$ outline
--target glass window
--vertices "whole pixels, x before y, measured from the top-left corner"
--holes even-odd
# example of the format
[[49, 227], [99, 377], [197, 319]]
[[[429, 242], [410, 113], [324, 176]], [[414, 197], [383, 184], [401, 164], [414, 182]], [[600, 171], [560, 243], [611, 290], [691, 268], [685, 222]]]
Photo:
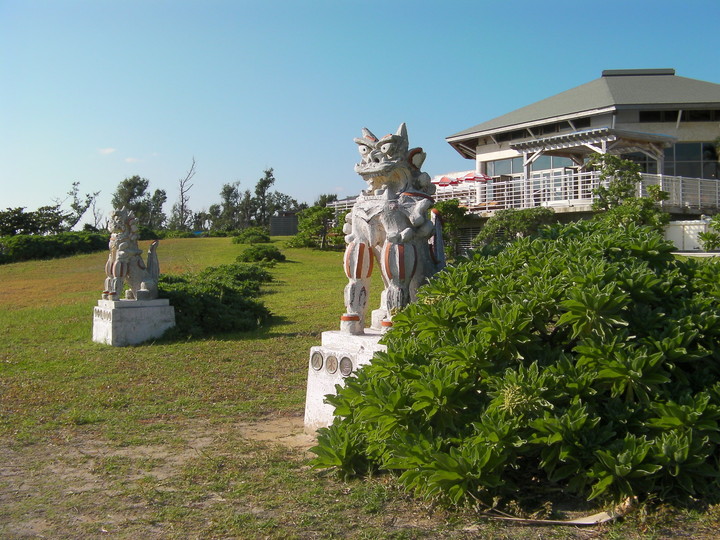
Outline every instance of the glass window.
[[662, 122], [662, 111], [639, 111], [639, 122], [645, 123], [654, 122]]
[[683, 121], [697, 122], [712, 121], [713, 119], [713, 115], [711, 110], [689, 110], [683, 113]]
[[489, 176], [493, 176], [495, 175], [494, 168], [494, 162], [490, 161], [491, 162], [486, 162], [486, 174]]
[[702, 159], [705, 161], [717, 161], [718, 155], [717, 157], [717, 152], [714, 144], [710, 143], [703, 143], [702, 148]]
[[551, 168], [551, 160], [550, 156], [542, 155], [532, 163], [532, 171], [545, 170]]
[[703, 165], [703, 178], [718, 178], [718, 173], [720, 173], [720, 164], [716, 162], [705, 162]]
[[523, 171], [523, 160], [522, 156], [517, 158], [513, 158], [511, 162], [512, 173], [522, 173]]
[[591, 124], [591, 119], [588, 117], [584, 118], [581, 118], [573, 120], [573, 123], [576, 129], [590, 128]]
[[680, 176], [694, 178], [700, 178], [702, 173], [701, 166], [700, 162], [676, 162], [675, 167], [675, 175]]
[[551, 159], [551, 168], [557, 168], [572, 167], [576, 165], [570, 158], [553, 156]]
[[511, 169], [511, 160], [507, 159], [508, 160], [499, 160], [494, 162], [495, 165], [494, 176], [505, 174], [511, 174], [512, 170]]
[[675, 161], [699, 161], [701, 158], [701, 147], [700, 143], [677, 143], [675, 146]]

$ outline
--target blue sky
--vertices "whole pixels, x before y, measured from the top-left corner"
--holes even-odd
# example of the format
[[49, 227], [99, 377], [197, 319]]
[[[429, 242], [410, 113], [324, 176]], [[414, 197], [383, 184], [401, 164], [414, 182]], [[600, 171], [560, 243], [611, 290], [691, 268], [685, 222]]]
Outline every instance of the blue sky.
[[428, 155], [424, 168], [431, 175], [474, 168], [473, 162], [461, 158], [444, 140], [451, 134], [599, 77], [603, 69], [676, 68], [677, 75], [720, 83], [720, 35], [715, 28], [720, 14], [718, 0], [501, 1], [465, 0], [422, 1], [268, 0], [117, 0], [0, 0], [0, 208], [24, 206], [31, 210], [62, 198], [76, 180], [82, 192], [101, 191], [99, 206], [107, 212], [117, 183], [136, 174], [149, 179], [151, 188], [168, 191], [167, 213], [178, 196], [177, 184], [195, 157], [197, 170], [189, 206], [196, 211], [218, 201], [222, 184], [240, 180], [242, 189], [253, 188], [265, 168], [274, 167], [277, 190], [310, 203], [321, 193], [356, 194], [364, 185], [352, 169], [358, 154], [353, 140], [364, 126], [381, 136], [407, 122], [411, 146], [422, 146]]

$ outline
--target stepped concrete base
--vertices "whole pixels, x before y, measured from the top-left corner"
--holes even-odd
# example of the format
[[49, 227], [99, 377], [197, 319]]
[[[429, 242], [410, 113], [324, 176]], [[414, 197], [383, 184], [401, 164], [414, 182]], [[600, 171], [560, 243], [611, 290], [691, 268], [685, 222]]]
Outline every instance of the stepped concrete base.
[[170, 306], [168, 299], [156, 299], [154, 300], [99, 300], [93, 315], [93, 341], [99, 343], [115, 346], [122, 346], [133, 345], [161, 337], [166, 330], [175, 326], [175, 317], [174, 308]]
[[304, 423], [306, 432], [313, 434], [319, 427], [326, 427], [332, 424], [334, 407], [323, 402], [326, 394], [335, 394], [335, 384], [344, 385], [344, 379], [360, 367], [369, 363], [375, 352], [386, 350], [386, 346], [378, 343], [382, 335], [381, 331], [372, 329], [365, 329], [365, 334], [354, 335], [339, 331], [327, 331], [322, 333], [321, 346], [312, 347], [310, 352]]

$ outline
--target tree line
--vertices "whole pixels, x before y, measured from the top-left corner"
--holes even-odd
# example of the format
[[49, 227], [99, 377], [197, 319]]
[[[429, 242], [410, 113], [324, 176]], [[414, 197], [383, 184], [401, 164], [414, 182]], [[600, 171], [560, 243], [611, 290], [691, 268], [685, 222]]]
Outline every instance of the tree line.
[[[169, 215], [163, 209], [169, 198], [164, 189], [151, 189], [149, 180], [137, 175], [121, 180], [112, 196], [112, 209], [126, 208], [134, 213], [141, 228], [152, 230], [222, 232], [242, 230], [252, 226], [268, 227], [271, 216], [286, 212], [298, 212], [309, 207], [306, 203], [300, 203], [290, 196], [272, 189], [276, 181], [273, 169], [268, 167], [252, 189], [241, 190], [239, 181], [223, 184], [219, 194], [220, 201], [206, 208], [194, 212], [190, 206], [190, 192], [194, 185], [192, 182], [196, 172], [196, 163], [194, 157], [191, 166], [185, 175], [178, 180], [178, 198], [171, 208]], [[30, 212], [24, 207], [8, 208], [0, 213], [0, 236], [31, 235], [48, 235], [72, 230], [90, 209], [93, 221], [85, 224], [85, 230], [96, 231], [106, 228], [107, 219], [97, 207], [97, 198], [100, 192], [80, 194], [79, 182], [74, 182], [64, 201], [56, 200], [51, 204]], [[69, 208], [65, 210], [69, 199]]]

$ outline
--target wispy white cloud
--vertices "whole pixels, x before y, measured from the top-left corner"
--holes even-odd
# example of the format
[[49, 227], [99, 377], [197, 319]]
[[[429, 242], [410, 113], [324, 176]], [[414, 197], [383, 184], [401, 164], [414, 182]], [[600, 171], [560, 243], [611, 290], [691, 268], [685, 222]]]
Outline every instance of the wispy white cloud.
[[116, 152], [116, 149], [111, 147], [107, 147], [109, 148], [104, 148], [98, 149], [98, 153], [102, 154], [103, 155], [108, 155], [113, 153]]
[[132, 157], [128, 157], [123, 160], [127, 163], [136, 163], [141, 161], [141, 159]]

